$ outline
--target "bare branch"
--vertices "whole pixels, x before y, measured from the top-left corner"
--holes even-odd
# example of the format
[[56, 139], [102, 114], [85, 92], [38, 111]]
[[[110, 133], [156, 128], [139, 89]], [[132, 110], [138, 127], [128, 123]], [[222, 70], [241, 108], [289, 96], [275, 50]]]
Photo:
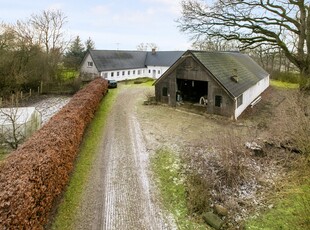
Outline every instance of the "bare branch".
[[[216, 37], [231, 41], [235, 40], [240, 42], [240, 49], [249, 49], [258, 47], [264, 44], [281, 48], [288, 59], [304, 73], [310, 76], [310, 55], [308, 51], [310, 50], [310, 33], [306, 33], [310, 30], [310, 17], [309, 19], [310, 9], [309, 2], [288, 0], [282, 0], [278, 1], [270, 0], [219, 0], [211, 6], [201, 0], [186, 0], [182, 2], [182, 17], [178, 20], [180, 30], [191, 34], [192, 39], [214, 38]], [[292, 52], [296, 46], [296, 52]], [[289, 34], [293, 36], [287, 36]]]

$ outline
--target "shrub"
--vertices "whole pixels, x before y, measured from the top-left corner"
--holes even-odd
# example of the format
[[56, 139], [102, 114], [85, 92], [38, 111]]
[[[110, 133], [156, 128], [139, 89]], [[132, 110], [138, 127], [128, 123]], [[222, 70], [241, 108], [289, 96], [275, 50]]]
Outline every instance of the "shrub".
[[276, 73], [272, 73], [271, 78], [275, 80], [284, 81], [282, 82], [296, 83], [300, 83], [300, 75], [296, 73], [288, 72], [274, 72]]
[[99, 78], [91, 82], [84, 88], [74, 95], [70, 102], [58, 113], [19, 148], [8, 157], [4, 161], [0, 166], [0, 225], [5, 229], [43, 229], [48, 220], [53, 204], [58, 196], [64, 189], [69, 179], [69, 175], [73, 168], [74, 162], [85, 128], [92, 118], [103, 96], [107, 91], [107, 82]]
[[309, 93], [310, 93], [310, 80], [309, 76], [305, 77], [302, 77], [300, 81], [300, 87], [301, 91], [303, 91]]

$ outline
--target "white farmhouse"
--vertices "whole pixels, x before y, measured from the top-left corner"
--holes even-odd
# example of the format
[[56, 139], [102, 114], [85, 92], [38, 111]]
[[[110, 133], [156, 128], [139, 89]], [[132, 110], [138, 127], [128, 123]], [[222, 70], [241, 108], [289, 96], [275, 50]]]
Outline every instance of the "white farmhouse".
[[90, 80], [97, 76], [100, 76], [106, 79], [119, 81], [129, 79], [135, 79], [141, 77], [150, 77], [156, 79], [160, 77], [173, 63], [181, 57], [184, 51], [157, 51], [154, 49], [151, 51], [135, 51], [113, 50], [89, 50], [83, 59], [80, 70], [81, 74], [83, 80]]

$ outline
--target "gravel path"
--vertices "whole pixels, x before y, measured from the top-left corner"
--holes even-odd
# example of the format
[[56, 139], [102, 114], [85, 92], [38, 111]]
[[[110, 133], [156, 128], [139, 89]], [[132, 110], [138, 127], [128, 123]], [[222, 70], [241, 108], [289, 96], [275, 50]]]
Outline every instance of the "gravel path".
[[105, 229], [109, 230], [130, 229], [174, 229], [170, 219], [159, 209], [158, 204], [150, 178], [148, 167], [148, 153], [138, 119], [136, 113], [136, 105], [143, 96], [145, 90], [140, 87], [125, 87], [118, 90], [121, 91], [108, 118], [99, 153], [92, 170], [90, 179], [84, 194], [76, 224], [74, 229]]

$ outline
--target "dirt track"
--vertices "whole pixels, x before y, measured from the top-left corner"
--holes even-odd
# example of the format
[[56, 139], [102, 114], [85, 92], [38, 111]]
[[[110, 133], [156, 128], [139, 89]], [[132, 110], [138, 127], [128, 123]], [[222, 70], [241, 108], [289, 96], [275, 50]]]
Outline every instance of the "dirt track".
[[140, 87], [126, 88], [128, 87], [121, 87], [120, 92], [109, 116], [98, 156], [93, 167], [76, 222], [75, 229], [105, 229], [109, 230], [118, 229], [174, 229], [172, 221], [159, 208], [155, 193], [149, 178], [148, 162], [149, 158], [142, 132], [136, 113], [136, 107], [137, 103], [141, 103], [145, 89]]

